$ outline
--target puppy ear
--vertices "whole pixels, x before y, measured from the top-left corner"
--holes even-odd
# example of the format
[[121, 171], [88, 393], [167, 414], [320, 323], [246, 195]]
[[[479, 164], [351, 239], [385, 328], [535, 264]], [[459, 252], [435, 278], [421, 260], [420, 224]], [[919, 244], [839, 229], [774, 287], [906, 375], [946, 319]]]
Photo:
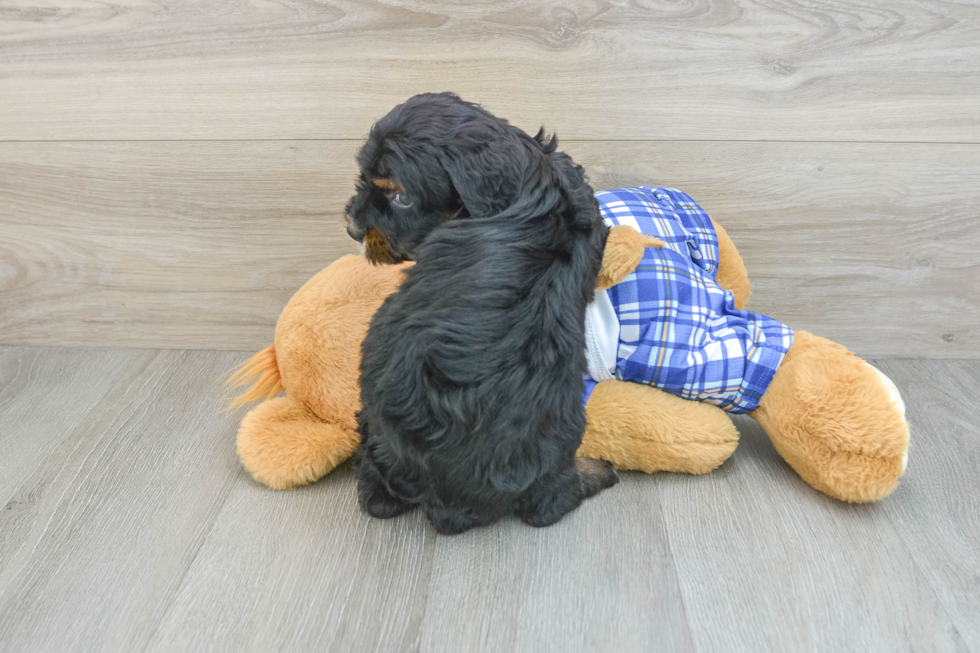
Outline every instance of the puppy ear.
[[513, 197], [517, 192], [507, 192], [511, 181], [495, 166], [498, 159], [492, 152], [463, 151], [444, 160], [443, 166], [461, 202], [470, 216], [485, 216], [497, 214], [507, 205], [502, 200], [506, 197]]
[[476, 121], [455, 136], [454, 141], [442, 154], [441, 163], [464, 207], [471, 216], [482, 216], [495, 215], [513, 204], [519, 195], [529, 173], [531, 149], [526, 146], [514, 128], [506, 124], [502, 126]]

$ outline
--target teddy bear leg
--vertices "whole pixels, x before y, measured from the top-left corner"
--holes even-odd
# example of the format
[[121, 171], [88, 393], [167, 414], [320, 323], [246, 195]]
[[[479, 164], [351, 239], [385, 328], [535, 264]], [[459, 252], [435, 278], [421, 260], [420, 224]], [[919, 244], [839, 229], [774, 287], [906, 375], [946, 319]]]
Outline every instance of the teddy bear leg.
[[720, 465], [732, 454], [738, 443], [738, 431], [724, 411], [712, 405], [684, 399], [649, 386], [615, 380], [599, 382], [594, 389], [586, 406], [587, 427], [577, 456], [609, 461], [618, 469], [648, 472], [666, 471], [700, 474], [709, 472]]
[[885, 375], [838, 344], [803, 331], [795, 331], [793, 344], [756, 410], [751, 414], [767, 432], [778, 452], [813, 487], [833, 497], [850, 502], [867, 502], [881, 499], [894, 489], [906, 466], [909, 433], [903, 403], [896, 387]]
[[315, 482], [352, 455], [358, 443], [358, 433], [321, 420], [307, 406], [289, 395], [265, 401], [248, 413], [242, 421], [237, 436], [238, 453], [243, 464], [257, 481], [273, 489], [290, 489]]

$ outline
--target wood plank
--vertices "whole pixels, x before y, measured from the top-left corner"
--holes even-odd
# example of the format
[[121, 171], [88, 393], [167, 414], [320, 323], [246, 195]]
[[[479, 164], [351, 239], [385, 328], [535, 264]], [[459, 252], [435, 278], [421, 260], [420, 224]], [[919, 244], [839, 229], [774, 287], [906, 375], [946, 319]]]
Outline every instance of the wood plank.
[[77, 425], [97, 407], [110, 390], [146, 364], [149, 354], [145, 352], [110, 350], [1, 348], [0, 353], [0, 485], [0, 505], [3, 509], [5, 527], [0, 529], [0, 571], [4, 568], [14, 549], [11, 538], [16, 530], [11, 524], [38, 518], [31, 505], [42, 499], [46, 489], [42, 484], [26, 494], [17, 492], [58, 448], [71, 447], [70, 438]]
[[[975, 423], [980, 377], [979, 361], [877, 361], [903, 391], [914, 433], [908, 473], [894, 494], [878, 504], [858, 506], [839, 503], [814, 491], [785, 466], [754, 421], [738, 418], [743, 441], [731, 461], [707, 476], [623, 474], [622, 482], [548, 529], [530, 529], [512, 519], [453, 538], [436, 537], [418, 512], [385, 522], [368, 518], [357, 509], [353, 471], [346, 465], [317, 485], [292, 492], [267, 491], [241, 473], [232, 444], [239, 415], [219, 415], [213, 394], [218, 376], [240, 353], [0, 349], [0, 394], [0, 435], [4, 453], [14, 434], [58, 440], [17, 463], [33, 470], [13, 495], [14, 505], [0, 514], [0, 649], [22, 651], [320, 650], [613, 651], [648, 649], [716, 651], [799, 650], [976, 650], [980, 607], [975, 575], [980, 565], [980, 493], [975, 472], [980, 455]], [[113, 378], [97, 405], [85, 411], [101, 370]]]
[[[0, 323], [0, 343], [240, 349], [258, 349], [270, 343], [277, 315], [292, 293], [313, 274], [341, 254], [356, 251], [342, 227], [342, 209], [352, 191], [354, 142], [292, 141], [286, 142], [0, 143], [0, 287], [4, 292]], [[567, 150], [586, 166], [596, 188], [652, 183], [680, 187], [692, 195], [727, 228], [746, 259], [754, 286], [752, 307], [790, 324], [837, 340], [866, 356], [970, 358], [980, 356], [980, 224], [980, 204], [974, 180], [980, 178], [980, 146], [938, 144], [627, 142], [568, 142]]]
[[907, 401], [912, 440], [907, 475], [895, 493], [895, 499], [882, 503], [882, 508], [896, 526], [899, 535], [925, 580], [933, 589], [943, 609], [953, 620], [956, 634], [963, 639], [972, 651], [980, 650], [980, 476], [980, 434], [977, 417], [980, 412], [980, 362], [974, 361], [881, 361], [875, 363], [897, 383]]
[[13, 5], [0, 18], [0, 140], [362, 138], [371, 122], [414, 93], [452, 89], [531, 130], [544, 123], [566, 137], [582, 139], [725, 139], [979, 142], [980, 126], [980, 8], [974, 3], [949, 3], [938, 0], [803, 0], [798, 2], [725, 0], [619, 3], [573, 0], [559, 6], [536, 0], [435, 5], [417, 0], [395, 3], [367, 1], [238, 3], [234, 1], [90, 4], [55, 0], [39, 5]]
[[358, 251], [340, 223], [340, 213], [352, 189], [354, 144], [286, 143], [231, 143], [35, 144], [0, 144], [0, 278], [4, 292], [0, 343], [248, 349], [270, 342], [277, 316], [288, 299], [311, 275], [343, 254]]
[[779, 457], [757, 424], [745, 416], [736, 420], [743, 438], [733, 458], [707, 477], [661, 476], [651, 479], [657, 486], [695, 645], [698, 651], [822, 650], [894, 650], [966, 651], [970, 650], [917, 560], [904, 548], [903, 528], [889, 518], [889, 506], [922, 504], [924, 497], [903, 490], [875, 505], [848, 505], [824, 496], [803, 482]]
[[[691, 642], [655, 495], [643, 490], [644, 477], [628, 477], [613, 493], [591, 500], [555, 527], [536, 531], [512, 519], [453, 538], [437, 537], [419, 512], [388, 521], [373, 520], [359, 511], [356, 499], [356, 476], [345, 466], [316, 486], [285, 493], [272, 492], [249, 481], [240, 480], [200, 550], [149, 650], [215, 650], [462, 651], [633, 650], [642, 645], [665, 644], [665, 650], [691, 650]], [[622, 566], [629, 559], [629, 574]]]
[[356, 476], [347, 465], [316, 485], [289, 492], [274, 492], [243, 476], [237, 483], [148, 647], [149, 651], [412, 651], [426, 599], [435, 535], [418, 513], [394, 520], [378, 521], [360, 512], [356, 497]]
[[[219, 374], [241, 356], [228, 353], [198, 352], [158, 352], [131, 374], [119, 380], [101, 402], [75, 426], [50, 454], [39, 451], [36, 468], [14, 496], [14, 508], [0, 512], [6, 566], [0, 572], [0, 650], [127, 651], [143, 649], [167, 608], [241, 470], [233, 448], [235, 425], [219, 413], [215, 392]], [[58, 396], [48, 396], [48, 410], [58, 411], [63, 404]], [[80, 381], [73, 391], [84, 392]]]
[[642, 650], [695, 651], [669, 541], [672, 537], [665, 528], [659, 494], [649, 476], [623, 473], [620, 484], [590, 500], [552, 527], [536, 531], [513, 519], [454, 538], [438, 538], [420, 645], [424, 651], [637, 651]]

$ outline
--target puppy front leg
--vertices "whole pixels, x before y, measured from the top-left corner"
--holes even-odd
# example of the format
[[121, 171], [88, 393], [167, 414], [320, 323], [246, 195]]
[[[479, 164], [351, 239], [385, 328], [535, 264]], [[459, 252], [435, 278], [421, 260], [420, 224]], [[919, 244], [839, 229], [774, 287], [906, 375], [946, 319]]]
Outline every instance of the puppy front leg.
[[394, 495], [389, 489], [375, 463], [369, 455], [363, 455], [359, 467], [358, 488], [359, 502], [363, 510], [375, 518], [384, 519], [391, 518], [402, 514], [412, 508], [413, 504]]
[[575, 461], [580, 483], [581, 495], [583, 500], [597, 494], [601, 491], [618, 483], [618, 476], [612, 463], [604, 460], [582, 457], [578, 457]]
[[565, 469], [541, 479], [530, 487], [521, 498], [516, 512], [523, 521], [531, 526], [540, 527], [548, 526], [557, 522], [565, 515], [575, 509], [584, 499], [592, 496], [618, 482], [618, 477], [612, 465], [605, 461], [586, 458], [576, 458], [574, 464]]
[[358, 480], [358, 498], [362, 509], [375, 518], [384, 519], [395, 517], [409, 510], [414, 504], [394, 495], [388, 485], [375, 459], [375, 451], [371, 440], [367, 417], [363, 412], [358, 415], [358, 427], [361, 437], [361, 441], [359, 449]]

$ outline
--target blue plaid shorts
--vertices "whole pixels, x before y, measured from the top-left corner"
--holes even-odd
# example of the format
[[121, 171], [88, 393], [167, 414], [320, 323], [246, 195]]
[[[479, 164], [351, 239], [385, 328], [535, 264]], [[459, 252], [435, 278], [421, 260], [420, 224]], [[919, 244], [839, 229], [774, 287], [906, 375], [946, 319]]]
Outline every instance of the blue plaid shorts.
[[[718, 240], [713, 224], [703, 209], [685, 194], [673, 188], [629, 187], [595, 193], [605, 222], [610, 226], [628, 225], [664, 241], [667, 247], [647, 248], [635, 271], [607, 291], [619, 328], [618, 345], [613, 339], [615, 366], [608, 377], [655, 386], [683, 398], [711, 403], [731, 413], [746, 413], [755, 409], [792, 343], [794, 334], [788, 326], [759, 313], [735, 309], [732, 292], [722, 289], [715, 278], [719, 261]], [[587, 377], [585, 400], [589, 396], [596, 381]]]

